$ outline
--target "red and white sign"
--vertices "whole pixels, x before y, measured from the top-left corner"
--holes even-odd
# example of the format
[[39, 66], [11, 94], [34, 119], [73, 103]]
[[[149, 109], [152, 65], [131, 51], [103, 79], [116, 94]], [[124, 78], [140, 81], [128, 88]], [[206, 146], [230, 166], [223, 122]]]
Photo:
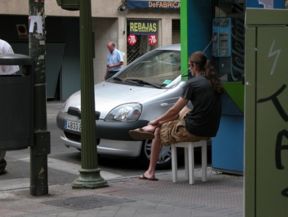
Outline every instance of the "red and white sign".
[[130, 46], [134, 46], [137, 42], [137, 36], [134, 34], [130, 34], [128, 37], [128, 43]]
[[154, 46], [157, 45], [158, 41], [157, 35], [156, 35], [152, 34], [154, 35], [149, 35], [148, 40], [148, 42], [150, 46]]

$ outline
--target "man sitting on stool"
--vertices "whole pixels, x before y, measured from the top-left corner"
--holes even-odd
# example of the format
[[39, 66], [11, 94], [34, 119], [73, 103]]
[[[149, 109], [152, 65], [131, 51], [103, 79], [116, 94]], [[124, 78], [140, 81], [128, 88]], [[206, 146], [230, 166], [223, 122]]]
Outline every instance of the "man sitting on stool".
[[[149, 167], [141, 177], [139, 178], [154, 181], [156, 181], [155, 174], [156, 165], [158, 160], [160, 151], [162, 146], [174, 144], [181, 142], [189, 142], [198, 141], [212, 137], [215, 137], [219, 127], [221, 112], [221, 103], [220, 96], [223, 91], [223, 88], [219, 79], [213, 68], [209, 63], [203, 52], [198, 51], [192, 54], [190, 58], [190, 67], [193, 78], [188, 80], [183, 90], [182, 96], [178, 100], [168, 111], [158, 118], [152, 121], [146, 126], [142, 128], [130, 131], [130, 136], [134, 139], [138, 140], [153, 139]], [[185, 108], [189, 101], [193, 104], [193, 110], [186, 112], [184, 116], [181, 111]]]

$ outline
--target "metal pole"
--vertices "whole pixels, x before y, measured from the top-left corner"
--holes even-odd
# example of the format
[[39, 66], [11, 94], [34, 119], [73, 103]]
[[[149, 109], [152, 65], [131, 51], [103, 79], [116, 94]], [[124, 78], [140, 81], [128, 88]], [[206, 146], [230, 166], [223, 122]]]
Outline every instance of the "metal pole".
[[46, 195], [48, 194], [48, 177], [47, 156], [50, 152], [50, 134], [47, 130], [47, 122], [46, 99], [45, 57], [46, 49], [45, 41], [46, 39], [45, 20], [44, 15], [44, 0], [29, 0], [29, 56], [33, 59], [35, 72], [34, 73], [34, 118], [33, 122], [34, 124], [34, 141], [30, 153], [31, 160], [30, 167], [30, 193], [35, 196]]
[[96, 129], [96, 125], [94, 93], [94, 84], [93, 61], [93, 49], [92, 27], [91, 4], [91, 0], [81, 0], [80, 3], [80, 61], [81, 83], [81, 165], [80, 176], [73, 182], [72, 187], [75, 188], [87, 188], [91, 189], [103, 187], [107, 186], [107, 182], [101, 177], [100, 172], [98, 165], [96, 141], [96, 137], [95, 133]]

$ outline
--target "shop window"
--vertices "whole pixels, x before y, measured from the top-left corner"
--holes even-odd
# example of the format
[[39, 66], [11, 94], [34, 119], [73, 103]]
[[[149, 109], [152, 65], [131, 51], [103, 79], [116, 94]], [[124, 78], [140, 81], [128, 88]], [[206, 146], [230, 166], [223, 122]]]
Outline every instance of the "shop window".
[[131, 20], [127, 20], [127, 62], [130, 63], [136, 59], [149, 51], [154, 49], [158, 47], [159, 42], [158, 41], [158, 34], [159, 24], [158, 20], [151, 20], [143, 19], [139, 20], [133, 19], [129, 19]]

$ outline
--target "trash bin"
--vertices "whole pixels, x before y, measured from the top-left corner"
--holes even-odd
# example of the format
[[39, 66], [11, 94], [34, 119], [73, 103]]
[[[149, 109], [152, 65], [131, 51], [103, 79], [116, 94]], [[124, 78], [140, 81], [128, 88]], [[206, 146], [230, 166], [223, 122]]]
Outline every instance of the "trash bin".
[[32, 59], [27, 56], [15, 54], [16, 55], [0, 55], [0, 65], [19, 65], [20, 71], [13, 75], [0, 75], [0, 100], [1, 104], [0, 109], [0, 117], [1, 121], [0, 128], [0, 150], [17, 150], [26, 148], [32, 144], [33, 140], [33, 78]]

